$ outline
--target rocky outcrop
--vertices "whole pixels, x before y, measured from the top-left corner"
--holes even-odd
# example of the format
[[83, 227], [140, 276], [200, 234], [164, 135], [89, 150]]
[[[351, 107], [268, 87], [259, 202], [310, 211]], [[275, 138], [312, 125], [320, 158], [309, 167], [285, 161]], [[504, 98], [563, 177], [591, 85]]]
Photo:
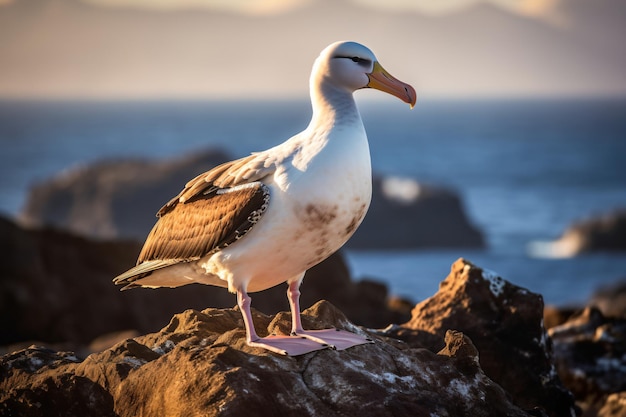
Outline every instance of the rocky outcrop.
[[598, 288], [592, 295], [588, 303], [589, 306], [593, 306], [597, 308], [606, 316], [626, 319], [626, 277], [614, 283]]
[[398, 338], [415, 347], [422, 346], [432, 350], [440, 349], [443, 338], [449, 329], [460, 330], [473, 341], [480, 355], [480, 364], [486, 375], [502, 386], [512, 397], [514, 402], [524, 409], [541, 408], [550, 416], [574, 416], [573, 396], [562, 385], [553, 365], [551, 345], [543, 325], [543, 300], [541, 296], [507, 282], [494, 272], [474, 266], [470, 262], [460, 259], [452, 265], [450, 274], [440, 285], [439, 290], [434, 296], [416, 305], [413, 310], [411, 320], [399, 326], [392, 326], [385, 331], [385, 335]]
[[[198, 285], [192, 285], [175, 289], [121, 291], [111, 283], [112, 278], [134, 265], [141, 245], [133, 242], [94, 241], [52, 229], [26, 230], [5, 219], [0, 218], [0, 330], [0, 346], [30, 340], [51, 343], [68, 343], [72, 346], [88, 344], [95, 338], [108, 333], [132, 329], [142, 333], [155, 331], [168, 322], [172, 315], [188, 308], [202, 309], [208, 306], [219, 307], [230, 307], [236, 304], [235, 296], [220, 288]], [[309, 271], [302, 286], [302, 305], [304, 309], [321, 299], [329, 300], [345, 311], [349, 318], [356, 323], [370, 327], [380, 327], [409, 317], [403, 311], [388, 304], [387, 287], [374, 281], [352, 281], [341, 254], [336, 254]], [[285, 286], [278, 286], [263, 292], [252, 294], [254, 307], [266, 313], [274, 313], [288, 308]]]
[[161, 206], [178, 193], [187, 181], [205, 171], [207, 167], [211, 167], [228, 160], [228, 156], [220, 151], [211, 150], [206, 152], [163, 161], [153, 161], [136, 159], [120, 160], [104, 160], [90, 165], [80, 166], [63, 172], [57, 176], [32, 187], [24, 207], [20, 215], [20, 221], [27, 226], [34, 227], [50, 226], [88, 237], [144, 240], [156, 220], [155, 214]]
[[[188, 310], [173, 317], [170, 323], [159, 332], [127, 340], [103, 352], [92, 354], [82, 362], [70, 354], [33, 347], [4, 356], [0, 361], [0, 415], [44, 416], [49, 406], [65, 415], [100, 416], [182, 415], [187, 416], [330, 416], [351, 415], [374, 416], [515, 416], [544, 415], [539, 412], [527, 412], [514, 405], [501, 387], [486, 376], [479, 365], [479, 353], [468, 337], [457, 331], [447, 331], [441, 350], [437, 353], [374, 336], [375, 343], [356, 347], [343, 351], [325, 350], [299, 357], [284, 357], [246, 346], [239, 312], [234, 310], [207, 309], [203, 311]], [[321, 302], [303, 313], [304, 325], [311, 328], [336, 327], [359, 332], [339, 311], [326, 302]], [[259, 330], [282, 332], [290, 320], [285, 313], [272, 318], [255, 312], [253, 316]]]
[[462, 247], [481, 248], [485, 246], [483, 237], [480, 231], [472, 225], [466, 215], [459, 195], [449, 189], [422, 184], [411, 178], [374, 177], [372, 202], [367, 215], [362, 223], [348, 243], [351, 248], [369, 249], [380, 248], [388, 249], [401, 248], [416, 248], [429, 247], [433, 248]]
[[[164, 161], [126, 160], [120, 161], [105, 161], [71, 170], [33, 187], [20, 217], [23, 223], [30, 226], [52, 226], [89, 237], [134, 239], [143, 241], [154, 224], [156, 211], [179, 191], [188, 180], [230, 158], [221, 152], [211, 151], [205, 153]], [[411, 179], [375, 178], [372, 205], [364, 222], [347, 245], [358, 248], [447, 247], [484, 247], [484, 241], [481, 233], [471, 225], [464, 212], [460, 198], [450, 190], [422, 185]]]
[[574, 394], [584, 412], [583, 416], [626, 416], [626, 318], [613, 318], [604, 316], [601, 311], [593, 307], [588, 307], [562, 324], [549, 329], [549, 334], [553, 342], [557, 370], [562, 381]]
[[[541, 320], [543, 305], [541, 298], [461, 259], [453, 265], [451, 274], [442, 282], [438, 293], [416, 306], [409, 322], [377, 331], [355, 326], [335, 307], [324, 301], [303, 312], [303, 325], [311, 329], [334, 327], [369, 335], [375, 342], [341, 351], [324, 350], [297, 357], [285, 357], [247, 346], [239, 309], [188, 310], [174, 316], [168, 325], [158, 332], [132, 338], [82, 360], [69, 353], [56, 352], [33, 346], [4, 356], [0, 362], [0, 411], [28, 409], [32, 416], [44, 415], [36, 405], [56, 403], [63, 409], [77, 402], [81, 404], [80, 415], [186, 415], [255, 416], [278, 415], [319, 416], [352, 415], [375, 416], [576, 416], [573, 397], [561, 384], [551, 361], [552, 349]], [[254, 310], [254, 322], [260, 334], [288, 334], [291, 316], [284, 311], [271, 317]]]
[[619, 281], [614, 284], [598, 289], [591, 297], [584, 308], [551, 306], [545, 309], [545, 321], [549, 336], [553, 343], [554, 359], [559, 376], [567, 388], [574, 394], [583, 417], [620, 417], [626, 415], [626, 340], [625, 285], [623, 281]]
[[626, 251], [626, 209], [621, 209], [601, 215], [577, 222], [570, 226], [559, 239], [547, 245], [545, 251], [553, 255], [564, 257], [569, 257], [584, 253], [602, 251]]

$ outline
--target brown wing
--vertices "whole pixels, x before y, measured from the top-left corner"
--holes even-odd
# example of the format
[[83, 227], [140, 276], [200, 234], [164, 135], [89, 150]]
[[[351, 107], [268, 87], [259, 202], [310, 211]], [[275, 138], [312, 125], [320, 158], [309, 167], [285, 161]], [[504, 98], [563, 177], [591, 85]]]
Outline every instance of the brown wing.
[[186, 203], [193, 200], [212, 193], [222, 188], [232, 187], [260, 180], [265, 177], [272, 174], [275, 169], [275, 165], [271, 163], [261, 153], [251, 155], [240, 159], [224, 163], [206, 172], [199, 175], [187, 183], [182, 191], [159, 210], [156, 216], [160, 217], [171, 210], [179, 203]]
[[270, 196], [268, 187], [259, 181], [230, 188], [218, 188], [203, 180], [206, 188], [200, 189], [183, 203], [179, 203], [179, 199], [173, 199], [159, 213], [160, 217], [150, 233], [139, 256], [138, 265], [145, 261], [170, 259], [189, 260], [198, 259], [210, 253], [223, 248], [234, 242], [246, 234], [260, 218], [268, 207]]

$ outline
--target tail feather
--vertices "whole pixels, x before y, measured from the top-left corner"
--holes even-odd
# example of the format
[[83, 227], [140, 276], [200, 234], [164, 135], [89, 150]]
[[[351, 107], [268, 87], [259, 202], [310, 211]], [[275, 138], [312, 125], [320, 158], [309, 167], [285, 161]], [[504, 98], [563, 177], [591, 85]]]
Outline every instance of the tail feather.
[[132, 288], [138, 285], [133, 285], [133, 282], [149, 274], [154, 271], [176, 264], [182, 261], [178, 259], [168, 259], [164, 260], [154, 260], [146, 261], [117, 276], [113, 279], [113, 283], [117, 285], [127, 285], [121, 289], [123, 290]]

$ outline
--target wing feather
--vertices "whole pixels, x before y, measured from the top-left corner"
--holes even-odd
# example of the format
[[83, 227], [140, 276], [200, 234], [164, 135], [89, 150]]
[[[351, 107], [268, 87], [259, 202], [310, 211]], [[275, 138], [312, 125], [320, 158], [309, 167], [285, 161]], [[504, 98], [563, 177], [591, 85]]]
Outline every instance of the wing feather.
[[269, 205], [269, 188], [260, 182], [252, 183], [227, 189], [219, 189], [207, 195], [200, 194], [182, 204], [175, 205], [160, 217], [150, 233], [139, 256], [138, 263], [158, 259], [163, 260], [168, 259], [191, 260], [198, 259], [227, 246], [246, 234], [260, 218]]
[[233, 161], [222, 164], [190, 180], [182, 191], [161, 208], [157, 214], [158, 220], [148, 236], [137, 261], [137, 266], [114, 279], [115, 284], [129, 284], [124, 288], [132, 288], [132, 283], [156, 270], [182, 262], [196, 260], [222, 249], [236, 241], [247, 233], [261, 217], [269, 205], [270, 195], [269, 188], [259, 180], [275, 173], [276, 163], [269, 160], [263, 152]]
[[157, 270], [183, 262], [193, 261], [224, 248], [241, 238], [258, 222], [269, 205], [270, 197], [270, 190], [262, 181], [276, 172], [277, 165], [291, 154], [288, 150], [277, 155], [265, 151], [219, 165], [187, 182], [184, 189], [160, 209], [157, 214], [158, 219], [147, 238], [135, 267], [115, 278], [115, 284], [128, 284], [123, 289], [135, 287], [133, 283]]
[[221, 188], [227, 188], [262, 180], [264, 178], [274, 173], [276, 168], [275, 164], [268, 161], [264, 153], [260, 153], [250, 155], [246, 157], [219, 165], [207, 172], [201, 174], [188, 182], [185, 187], [177, 196], [173, 198], [159, 210], [156, 217], [161, 217], [179, 203], [185, 203], [195, 198], [210, 194], [215, 192]]

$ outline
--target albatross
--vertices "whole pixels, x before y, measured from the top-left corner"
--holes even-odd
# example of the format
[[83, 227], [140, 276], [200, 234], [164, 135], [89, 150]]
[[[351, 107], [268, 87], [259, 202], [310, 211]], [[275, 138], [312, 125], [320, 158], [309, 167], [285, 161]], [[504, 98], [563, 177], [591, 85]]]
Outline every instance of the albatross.
[[[173, 288], [194, 283], [223, 287], [236, 294], [246, 331], [246, 344], [286, 355], [299, 355], [329, 347], [341, 350], [371, 341], [359, 335], [338, 329], [305, 330], [301, 323], [299, 299], [301, 284], [306, 271], [334, 253], [350, 238], [362, 221], [370, 204], [372, 188], [371, 163], [367, 136], [353, 96], [355, 90], [372, 88], [391, 94], [413, 107], [417, 101], [414, 88], [391, 76], [381, 65], [371, 50], [358, 43], [345, 41], [333, 43], [324, 49], [314, 63], [310, 79], [312, 118], [306, 129], [277, 146], [218, 166], [189, 181], [181, 192], [164, 205], [157, 213], [158, 219], [146, 240], [135, 267], [116, 277], [113, 283], [126, 285], [121, 290], [139, 287], [150, 288], [168, 287]], [[250, 293], [261, 291], [285, 282], [292, 316], [291, 334], [259, 337], [253, 324]]]

